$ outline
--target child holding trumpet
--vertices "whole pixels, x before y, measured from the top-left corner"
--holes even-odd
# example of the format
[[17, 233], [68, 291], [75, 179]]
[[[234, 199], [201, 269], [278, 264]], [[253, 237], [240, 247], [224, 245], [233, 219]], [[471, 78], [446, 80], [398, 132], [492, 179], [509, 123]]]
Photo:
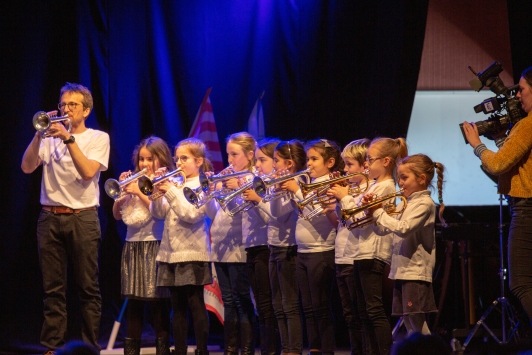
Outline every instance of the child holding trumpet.
[[[354, 270], [354, 258], [349, 256], [344, 256], [344, 251], [349, 235], [351, 232], [341, 221], [337, 226], [337, 235], [335, 241], [335, 251], [336, 279], [342, 306], [343, 315], [347, 325], [352, 355], [367, 354], [370, 348], [368, 334], [370, 330], [363, 327], [362, 318], [367, 318], [365, 309], [357, 309], [357, 292], [360, 293], [355, 286]], [[345, 169], [346, 174], [360, 174], [351, 178], [346, 186], [339, 184], [334, 184], [327, 193], [327, 195], [334, 197], [340, 202], [337, 208], [338, 217], [341, 218], [339, 211], [340, 208], [349, 208], [357, 205], [362, 198], [363, 194], [370, 186], [370, 181], [362, 175], [366, 169], [366, 153], [371, 140], [364, 138], [350, 142], [342, 151], [342, 158], [345, 164]], [[350, 189], [352, 184], [358, 184], [358, 193], [351, 195]]]
[[[439, 217], [441, 223], [445, 225], [443, 217], [444, 206], [442, 196], [442, 190], [444, 166], [440, 163], [434, 162], [427, 156], [423, 154], [417, 154], [403, 158], [399, 163], [397, 170], [398, 184], [403, 190], [406, 206], [403, 212], [397, 217], [388, 215], [379, 205], [369, 209], [368, 213], [376, 223], [372, 225], [373, 229], [380, 232], [393, 233], [393, 251], [391, 261], [390, 279], [394, 280], [394, 289], [392, 311], [392, 315], [402, 316], [408, 333], [419, 332], [423, 334], [430, 334], [426, 319], [426, 313], [437, 312], [432, 285], [432, 278], [435, 262], [435, 222], [436, 208], [428, 189], [433, 187], [431, 182], [436, 172], [438, 196], [440, 204]], [[367, 194], [364, 198], [364, 203], [369, 203], [373, 198], [373, 194]], [[399, 205], [399, 211], [404, 206]]]
[[[357, 298], [357, 307], [361, 315], [364, 328], [367, 332], [372, 351], [384, 355], [389, 354], [392, 343], [391, 327], [383, 305], [382, 294], [382, 278], [386, 265], [390, 263], [392, 248], [392, 234], [388, 233], [382, 235], [377, 233], [370, 227], [366, 225], [354, 229], [349, 235], [343, 255], [354, 259], [354, 268], [355, 286], [358, 291]], [[366, 166], [369, 171], [369, 180], [376, 180], [366, 193], [371, 193], [378, 196], [383, 196], [396, 192], [394, 173], [397, 159], [408, 156], [406, 142], [403, 138], [374, 138], [368, 148], [366, 158]], [[354, 220], [360, 216], [353, 216]]]
[[[124, 298], [129, 298], [126, 310], [127, 336], [124, 341], [124, 348], [125, 354], [138, 354], [140, 350], [145, 306], [149, 304], [152, 321], [156, 336], [156, 349], [157, 355], [169, 354], [169, 312], [166, 301], [169, 296], [168, 290], [156, 287], [158, 269], [156, 263], [156, 257], [159, 249], [164, 227], [164, 220], [152, 217], [149, 210], [150, 199], [140, 191], [137, 180], [122, 186], [122, 195], [116, 199], [113, 208], [113, 215], [115, 219], [122, 220], [127, 226], [126, 240], [123, 247], [121, 263], [121, 293]], [[133, 152], [132, 160], [136, 172], [145, 170], [145, 176], [152, 177], [155, 171], [162, 167], [173, 169], [174, 165], [169, 147], [161, 138], [151, 136], [140, 142]], [[121, 173], [119, 181], [125, 181], [131, 174], [131, 171]]]
[[175, 160], [178, 167], [186, 177], [186, 183], [178, 188], [168, 179], [159, 184], [158, 189], [165, 196], [151, 201], [150, 210], [153, 216], [157, 218], [164, 218], [164, 229], [163, 236], [157, 257], [159, 265], [159, 272], [157, 278], [157, 286], [165, 287], [170, 290], [173, 313], [173, 323], [175, 355], [187, 355], [187, 336], [188, 330], [187, 309], [190, 308], [196, 341], [195, 355], [208, 355], [207, 343], [209, 332], [209, 324], [204, 301], [204, 285], [213, 283], [210, 267], [210, 247], [207, 223], [205, 217], [205, 207], [196, 208], [187, 201], [183, 193], [183, 187], [196, 188], [200, 185], [199, 176], [200, 170], [210, 166], [206, 157], [206, 148], [203, 142], [194, 138], [189, 138], [179, 142], [175, 149]]

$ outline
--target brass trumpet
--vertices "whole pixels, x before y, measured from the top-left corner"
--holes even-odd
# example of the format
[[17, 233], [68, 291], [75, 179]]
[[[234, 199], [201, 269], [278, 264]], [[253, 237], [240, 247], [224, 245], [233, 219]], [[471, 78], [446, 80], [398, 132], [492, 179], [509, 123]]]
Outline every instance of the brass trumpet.
[[[327, 205], [335, 202], [335, 198], [326, 195], [328, 190], [335, 184], [345, 185], [349, 186], [348, 192], [350, 195], [357, 194], [367, 191], [369, 184], [368, 171], [363, 171], [365, 172], [348, 174], [343, 176], [333, 177], [327, 180], [309, 184], [300, 184], [301, 189], [305, 198], [296, 202], [300, 217], [301, 217], [309, 221], [313, 218], [323, 213]], [[346, 181], [356, 176], [362, 176], [365, 180], [365, 186], [361, 187], [359, 183], [346, 183]], [[309, 204], [316, 207], [305, 215], [304, 209]]]
[[255, 177], [253, 181], [253, 188], [256, 193], [262, 198], [264, 202], [268, 202], [286, 195], [290, 193], [289, 191], [280, 190], [275, 187], [275, 185], [282, 183], [291, 179], [300, 177], [301, 176], [307, 176], [308, 178], [309, 168], [292, 174], [282, 176], [278, 178], [269, 180], [265, 177]]
[[67, 132], [71, 132], [71, 121], [68, 115], [58, 117], [55, 115], [49, 115], [43, 111], [39, 111], [33, 116], [32, 123], [34, 127], [37, 131], [41, 132], [44, 138], [49, 137], [49, 133], [45, 132], [51, 127], [51, 125], [56, 122], [68, 122]]
[[[341, 213], [341, 219], [344, 225], [350, 230], [362, 227], [372, 223], [373, 221], [373, 217], [368, 215], [368, 210], [383, 203], [382, 207], [386, 213], [390, 215], [401, 214], [405, 209], [407, 205], [406, 197], [403, 194], [403, 188], [393, 193], [380, 197], [378, 197], [367, 203], [360, 206], [348, 209], [343, 209]], [[403, 203], [402, 207], [399, 211], [394, 203], [396, 198], [400, 198]], [[355, 219], [355, 215], [362, 212], [363, 212], [365, 216], [361, 218]], [[393, 199], [393, 202], [384, 203], [389, 199]], [[348, 223], [350, 219], [354, 220], [350, 223]]]
[[128, 195], [124, 190], [125, 187], [131, 183], [137, 180], [141, 177], [146, 175], [147, 169], [143, 169], [137, 173], [128, 177], [128, 178], [120, 182], [115, 179], [109, 179], [105, 182], [104, 187], [105, 191], [109, 197], [113, 198], [116, 202]]
[[[139, 188], [142, 193], [148, 196], [151, 201], [161, 198], [165, 193], [160, 191], [157, 187], [160, 183], [171, 178], [174, 185], [178, 188], [182, 188], [186, 182], [186, 178], [185, 174], [182, 169], [179, 168], [164, 175], [151, 179], [146, 176], [140, 177], [138, 181]], [[174, 180], [174, 178], [177, 174], [177, 176]]]

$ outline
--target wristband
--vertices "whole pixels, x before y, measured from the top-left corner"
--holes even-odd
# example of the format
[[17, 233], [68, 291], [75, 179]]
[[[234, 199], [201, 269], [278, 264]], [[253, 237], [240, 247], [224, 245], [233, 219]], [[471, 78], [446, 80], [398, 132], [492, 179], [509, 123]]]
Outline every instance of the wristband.
[[75, 138], [72, 134], [68, 139], [63, 141], [64, 144], [66, 145], [72, 143], [76, 142], [75, 141]]

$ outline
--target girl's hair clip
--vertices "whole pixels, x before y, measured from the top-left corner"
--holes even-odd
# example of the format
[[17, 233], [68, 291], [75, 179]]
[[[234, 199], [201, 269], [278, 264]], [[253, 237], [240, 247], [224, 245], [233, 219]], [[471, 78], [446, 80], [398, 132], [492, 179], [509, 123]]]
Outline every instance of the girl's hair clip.
[[324, 144], [324, 146], [328, 148], [331, 147], [331, 146], [327, 140], [325, 139], [320, 139]]

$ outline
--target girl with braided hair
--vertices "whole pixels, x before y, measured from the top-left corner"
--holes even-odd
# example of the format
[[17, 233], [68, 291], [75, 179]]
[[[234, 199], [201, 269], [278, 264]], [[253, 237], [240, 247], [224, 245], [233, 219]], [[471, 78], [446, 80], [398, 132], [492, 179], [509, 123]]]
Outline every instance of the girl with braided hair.
[[[389, 216], [379, 205], [369, 211], [376, 223], [371, 227], [381, 232], [393, 233], [392, 255], [389, 279], [395, 280], [393, 298], [392, 315], [402, 316], [408, 333], [419, 332], [423, 334], [430, 334], [426, 321], [426, 313], [437, 312], [432, 285], [432, 278], [435, 262], [435, 228], [436, 207], [431, 197], [431, 192], [427, 189], [433, 187], [431, 182], [436, 172], [438, 197], [440, 203], [439, 216], [441, 223], [445, 226], [445, 221], [442, 216], [444, 208], [442, 193], [444, 166], [440, 163], [434, 162], [427, 156], [423, 154], [416, 154], [404, 158], [398, 161], [397, 174], [398, 184], [403, 189], [407, 204], [403, 212], [397, 216]], [[372, 196], [369, 194], [364, 197], [365, 202], [371, 201]], [[403, 202], [396, 209], [401, 210]]]

